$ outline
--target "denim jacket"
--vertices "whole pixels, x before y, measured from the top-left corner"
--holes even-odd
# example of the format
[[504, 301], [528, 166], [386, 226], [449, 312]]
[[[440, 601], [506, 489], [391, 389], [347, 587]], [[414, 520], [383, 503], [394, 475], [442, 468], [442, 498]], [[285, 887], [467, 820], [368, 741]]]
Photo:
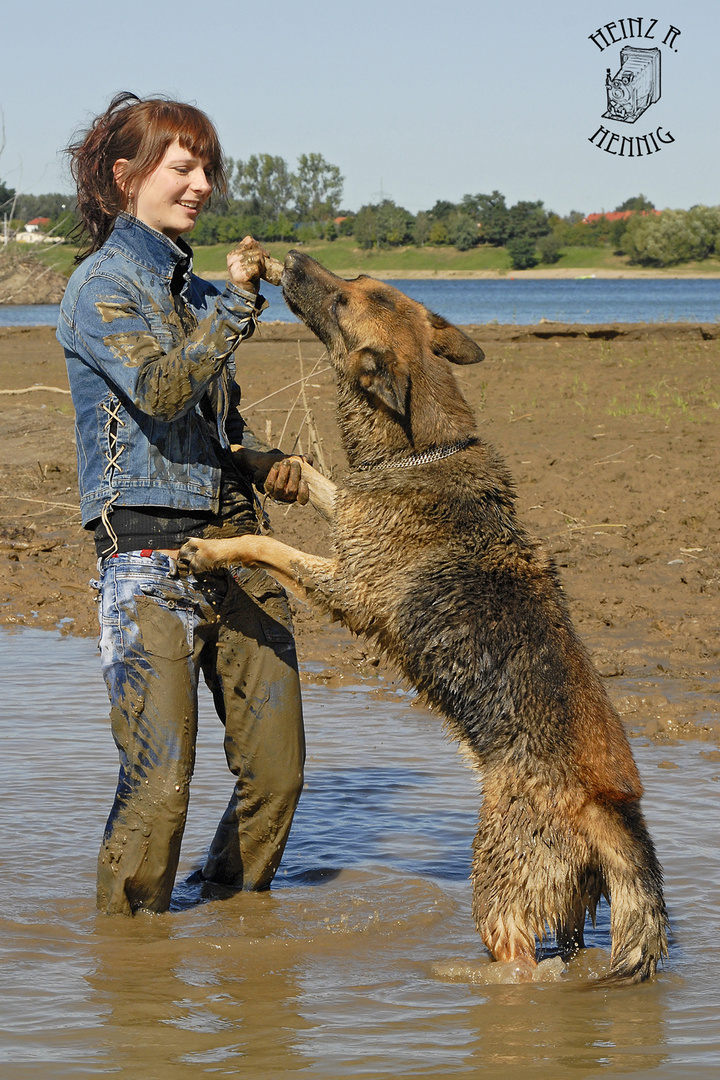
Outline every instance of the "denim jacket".
[[[217, 448], [233, 444], [257, 445], [237, 410], [240, 398], [232, 353], [241, 339], [251, 336], [264, 300], [229, 284], [223, 292], [191, 273], [191, 250], [181, 239], [178, 244], [128, 214], [120, 214], [106, 243], [79, 266], [70, 279], [61, 306], [57, 336], [64, 349], [75, 412], [79, 483], [83, 526], [110, 513], [114, 504], [218, 512], [220, 469]], [[170, 290], [174, 274], [184, 279], [178, 297]]]

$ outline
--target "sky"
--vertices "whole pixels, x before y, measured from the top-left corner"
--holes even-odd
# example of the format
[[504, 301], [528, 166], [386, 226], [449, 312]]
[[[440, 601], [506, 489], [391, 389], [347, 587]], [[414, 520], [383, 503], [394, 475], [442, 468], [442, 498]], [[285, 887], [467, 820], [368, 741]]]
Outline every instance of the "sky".
[[[319, 152], [345, 176], [343, 206], [351, 210], [388, 196], [415, 214], [443, 198], [456, 203], [467, 193], [501, 191], [509, 202], [538, 199], [556, 213], [607, 211], [642, 191], [659, 208], [720, 204], [720, 142], [717, 136], [720, 95], [720, 2], [707, 0], [559, 0], [489, 3], [479, 0], [272, 0], [264, 5], [237, 0], [143, 0], [71, 0], [25, 0], [9, 33], [6, 19], [1, 50], [0, 97], [6, 143], [0, 157], [0, 180], [26, 194], [73, 190], [62, 149], [121, 90], [170, 96], [197, 104], [213, 118], [227, 156], [243, 159], [258, 153], [281, 155], [293, 169], [301, 153]], [[605, 73], [619, 71], [621, 47], [660, 48], [661, 98], [632, 124], [606, 121]], [[640, 157], [614, 154], [590, 141], [601, 125], [628, 138], [662, 130], [658, 152]], [[641, 17], [653, 37], [621, 41], [620, 19]], [[600, 27], [615, 22], [602, 51], [590, 38]]]

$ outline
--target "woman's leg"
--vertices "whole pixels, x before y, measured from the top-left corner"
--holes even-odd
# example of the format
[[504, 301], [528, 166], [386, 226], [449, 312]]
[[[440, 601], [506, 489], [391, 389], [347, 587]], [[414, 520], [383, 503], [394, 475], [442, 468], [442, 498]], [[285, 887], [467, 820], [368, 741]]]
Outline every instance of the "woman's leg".
[[221, 611], [217, 645], [204, 669], [219, 714], [225, 725], [225, 747], [228, 765], [237, 778], [232, 797], [218, 827], [202, 872], [206, 879], [246, 890], [266, 889], [277, 871], [303, 784], [305, 746], [298, 669], [289, 608], [284, 591], [264, 570], [239, 571], [240, 587], [230, 576], [226, 601]]
[[160, 912], [168, 909], [178, 863], [193, 770], [197, 724], [197, 672], [193, 656], [194, 606], [190, 590], [181, 580], [168, 578], [169, 561], [162, 556], [148, 558], [122, 554], [103, 563], [101, 586], [101, 661], [110, 699], [112, 732], [121, 758], [118, 786], [103, 839], [98, 864], [98, 910], [129, 914], [140, 908]]

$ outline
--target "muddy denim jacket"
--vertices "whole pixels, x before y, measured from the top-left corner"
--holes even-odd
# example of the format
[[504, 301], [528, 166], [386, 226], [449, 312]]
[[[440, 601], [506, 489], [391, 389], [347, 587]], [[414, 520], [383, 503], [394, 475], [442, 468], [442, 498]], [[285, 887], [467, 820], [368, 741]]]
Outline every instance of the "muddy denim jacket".
[[[258, 446], [237, 410], [240, 394], [234, 379], [233, 351], [241, 339], [251, 336], [257, 314], [265, 304], [264, 300], [229, 284], [221, 294], [214, 286], [192, 274], [191, 251], [181, 238], [178, 244], [128, 214], [120, 214], [111, 235], [101, 249], [84, 261], [72, 275], [62, 301], [57, 336], [64, 349], [75, 412], [79, 483], [83, 526], [110, 513], [114, 504], [218, 512], [220, 469], [217, 448], [236, 444]], [[170, 284], [179, 264], [188, 262], [177, 303]]]

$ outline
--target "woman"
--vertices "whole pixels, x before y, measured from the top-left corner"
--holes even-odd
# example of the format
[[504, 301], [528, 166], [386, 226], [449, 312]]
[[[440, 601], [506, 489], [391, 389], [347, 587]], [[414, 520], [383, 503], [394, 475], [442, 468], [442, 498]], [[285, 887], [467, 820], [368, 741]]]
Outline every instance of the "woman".
[[110, 699], [112, 732], [120, 755], [119, 782], [98, 859], [98, 908], [105, 912], [164, 911], [169, 907], [186, 816], [196, 740], [198, 673], [202, 671], [225, 729], [226, 760], [238, 780], [199, 877], [237, 889], [266, 889], [278, 868], [302, 785], [304, 741], [296, 655], [286, 595], [263, 571], [221, 572], [202, 579], [176, 577], [178, 547], [191, 535], [218, 536], [259, 531], [262, 516], [254, 486], [286, 501], [307, 501], [297, 471], [272, 451], [261, 471], [251, 476], [230, 445], [262, 450], [240, 416], [233, 352], [252, 331], [265, 302], [257, 293], [266, 253], [249, 237], [228, 257], [229, 282], [223, 292], [192, 274], [192, 252], [184, 240], [213, 190], [225, 188], [221, 152], [214, 126], [200, 110], [185, 104], [122, 93], [69, 150], [78, 192], [78, 207], [88, 242], [61, 305], [58, 337], [64, 348], [75, 410], [82, 525], [93, 531], [98, 554], [101, 661]]

